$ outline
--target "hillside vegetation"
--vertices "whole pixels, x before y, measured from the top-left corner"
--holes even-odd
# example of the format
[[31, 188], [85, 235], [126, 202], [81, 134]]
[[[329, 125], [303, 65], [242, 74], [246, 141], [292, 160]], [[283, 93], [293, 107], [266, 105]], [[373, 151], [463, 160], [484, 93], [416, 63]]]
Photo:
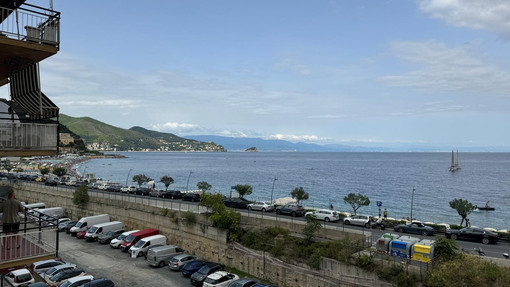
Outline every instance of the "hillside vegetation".
[[182, 138], [170, 133], [163, 133], [149, 130], [139, 127], [133, 127], [130, 129], [124, 129], [107, 124], [89, 117], [84, 117], [76, 118], [61, 114], [60, 117], [60, 122], [68, 128], [69, 130], [78, 135], [88, 144], [96, 143], [109, 148], [115, 148], [118, 150], [157, 150], [180, 151], [224, 151], [223, 147], [214, 143], [208, 143]]

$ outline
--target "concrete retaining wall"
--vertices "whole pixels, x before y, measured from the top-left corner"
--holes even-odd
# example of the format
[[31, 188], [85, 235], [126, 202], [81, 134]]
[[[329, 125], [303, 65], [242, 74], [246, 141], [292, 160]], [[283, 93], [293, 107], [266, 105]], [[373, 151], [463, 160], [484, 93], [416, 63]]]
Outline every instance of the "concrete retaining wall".
[[[162, 209], [137, 203], [130, 203], [104, 198], [91, 197], [91, 200], [84, 209], [80, 209], [72, 203], [73, 190], [66, 188], [58, 188], [27, 184], [20, 182], [14, 185], [17, 198], [28, 203], [43, 202], [49, 207], [63, 207], [68, 217], [75, 218], [105, 213], [109, 214], [112, 220], [118, 220], [123, 222], [126, 229], [134, 229], [155, 228], [168, 237], [168, 243], [179, 245], [184, 249], [205, 259], [218, 262], [275, 283], [279, 286], [308, 287], [365, 286], [385, 286], [385, 283], [375, 279], [373, 274], [365, 272], [355, 267], [342, 264], [333, 260], [327, 259], [323, 262], [324, 271], [313, 270], [306, 266], [299, 266], [286, 263], [260, 252], [245, 248], [235, 243], [227, 243], [227, 232], [211, 227], [204, 216], [197, 214], [197, 225], [187, 226], [178, 220], [161, 214]], [[242, 226], [251, 228], [271, 226], [275, 224], [273, 220], [242, 217]], [[302, 224], [278, 222], [281, 227], [300, 232], [303, 226]], [[332, 235], [339, 238], [348, 237], [352, 239], [361, 239], [361, 235], [336, 232]]]

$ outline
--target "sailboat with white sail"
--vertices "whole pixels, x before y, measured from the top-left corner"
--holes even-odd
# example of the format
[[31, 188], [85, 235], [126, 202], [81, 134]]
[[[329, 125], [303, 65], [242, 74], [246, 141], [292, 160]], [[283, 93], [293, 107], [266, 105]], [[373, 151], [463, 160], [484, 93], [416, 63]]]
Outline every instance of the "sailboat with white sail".
[[458, 149], [455, 155], [453, 150], [452, 149], [452, 154], [451, 165], [449, 169], [450, 172], [454, 172], [460, 169], [462, 169], [461, 168], [458, 161]]

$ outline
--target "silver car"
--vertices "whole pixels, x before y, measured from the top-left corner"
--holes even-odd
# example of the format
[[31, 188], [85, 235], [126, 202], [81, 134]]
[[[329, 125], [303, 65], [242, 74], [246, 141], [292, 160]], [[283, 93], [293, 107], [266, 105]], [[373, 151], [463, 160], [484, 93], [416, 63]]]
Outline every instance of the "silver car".
[[269, 211], [273, 211], [274, 209], [274, 205], [268, 202], [259, 201], [257, 202], [251, 203], [247, 205], [248, 210], [259, 210], [263, 212]]
[[327, 222], [332, 222], [339, 221], [340, 219], [338, 214], [336, 211], [325, 209], [319, 209], [305, 213], [305, 217], [308, 216], [313, 216], [317, 219], [319, 220], [323, 220]]
[[347, 225], [356, 225], [363, 226], [367, 228], [371, 227], [370, 226], [370, 216], [366, 215], [355, 215], [353, 216], [344, 218], [344, 224]]
[[176, 256], [175, 256], [168, 261], [168, 265], [171, 270], [178, 271], [187, 263], [197, 259], [197, 257], [192, 255], [186, 254], [181, 254]]

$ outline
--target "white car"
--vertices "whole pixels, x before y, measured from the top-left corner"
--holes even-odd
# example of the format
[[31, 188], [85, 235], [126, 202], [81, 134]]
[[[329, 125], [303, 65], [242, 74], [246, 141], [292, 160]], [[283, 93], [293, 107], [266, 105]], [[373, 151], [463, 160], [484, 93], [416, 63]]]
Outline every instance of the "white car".
[[365, 228], [369, 228], [370, 224], [370, 216], [366, 215], [355, 215], [353, 216], [344, 218], [344, 224], [347, 225], [355, 225], [364, 226]]
[[135, 192], [137, 188], [135, 187], [137, 186], [131, 186], [125, 187], [127, 186], [121, 188], [121, 190], [122, 193], [130, 193]]
[[305, 217], [309, 216], [313, 216], [319, 220], [323, 220], [327, 222], [335, 222], [340, 220], [338, 213], [336, 211], [325, 209], [316, 209], [316, 210], [305, 213]]
[[274, 205], [268, 202], [259, 201], [257, 202], [251, 203], [247, 205], [248, 210], [259, 210], [263, 212], [269, 211], [273, 211], [274, 209]]
[[28, 284], [35, 282], [35, 281], [32, 275], [28, 269], [24, 268], [20, 269], [9, 272], [5, 277], [5, 278], [11, 286], [25, 286]]
[[203, 287], [225, 287], [229, 285], [232, 282], [240, 278], [239, 277], [239, 276], [235, 274], [229, 273], [225, 271], [217, 271], [217, 272], [210, 274], [205, 280], [203, 284]]
[[79, 276], [71, 278], [67, 281], [59, 285], [58, 287], [75, 287], [80, 286], [84, 284], [93, 280], [94, 280], [94, 277], [90, 275], [86, 275], [84, 276]]
[[110, 243], [110, 245], [111, 247], [116, 249], [119, 248], [125, 238], [130, 234], [136, 232], [140, 231], [138, 230], [130, 230], [132, 231], [127, 231], [123, 233], [116, 238], [111, 240]]

